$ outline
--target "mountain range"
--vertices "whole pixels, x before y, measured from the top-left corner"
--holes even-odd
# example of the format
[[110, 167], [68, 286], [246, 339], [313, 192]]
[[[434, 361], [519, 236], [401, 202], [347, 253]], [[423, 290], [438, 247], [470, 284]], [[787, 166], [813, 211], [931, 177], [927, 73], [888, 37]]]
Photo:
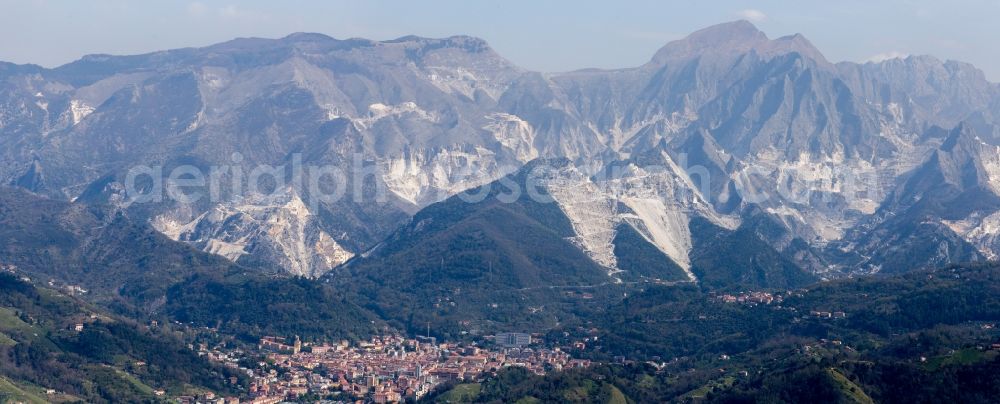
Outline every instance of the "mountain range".
[[[423, 279], [483, 280], [510, 291], [536, 286], [590, 286], [631, 282], [698, 283], [720, 288], [750, 285], [785, 287], [855, 274], [890, 273], [997, 257], [1000, 243], [1000, 88], [969, 64], [919, 55], [876, 63], [831, 63], [802, 34], [772, 39], [744, 20], [710, 27], [662, 47], [644, 66], [550, 74], [520, 69], [474, 37], [337, 40], [320, 34], [295, 34], [279, 39], [244, 38], [210, 46], [127, 56], [91, 55], [57, 68], [0, 63], [0, 182], [44, 197], [110, 208], [103, 216], [72, 219], [84, 226], [97, 226], [119, 216], [246, 268], [342, 282], [419, 282]], [[177, 180], [163, 174], [177, 168], [211, 171], [219, 168], [220, 189], [195, 185], [213, 198], [166, 198], [139, 203], [145, 194]], [[308, 170], [299, 181], [284, 171], [269, 178], [266, 195], [244, 194], [238, 185], [254, 167], [334, 167], [344, 174], [342, 183]], [[544, 201], [500, 201], [492, 191], [513, 184], [540, 188]], [[455, 197], [486, 187], [486, 202], [468, 203]], [[307, 184], [344, 190], [341, 199], [318, 198], [318, 188]], [[135, 183], [135, 167], [157, 168], [152, 174]]]

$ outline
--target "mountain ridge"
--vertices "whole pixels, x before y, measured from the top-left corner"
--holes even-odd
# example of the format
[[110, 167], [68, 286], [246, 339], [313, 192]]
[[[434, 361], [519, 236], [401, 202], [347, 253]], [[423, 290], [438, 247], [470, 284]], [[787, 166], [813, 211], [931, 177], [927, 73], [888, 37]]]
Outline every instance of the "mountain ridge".
[[[984, 143], [999, 144], [1000, 90], [971, 65], [918, 56], [875, 64], [831, 63], [801, 34], [771, 39], [746, 20], [710, 27], [665, 45], [647, 64], [625, 69], [545, 74], [523, 70], [496, 53], [484, 40], [463, 35], [437, 39], [406, 36], [391, 40], [337, 39], [320, 34], [298, 33], [276, 39], [244, 38], [213, 45], [128, 56], [98, 55], [24, 77], [24, 68], [6, 64], [0, 82], [0, 180], [59, 198], [113, 204], [150, 223], [182, 225], [207, 231], [178, 233], [165, 224], [158, 229], [211, 252], [224, 252], [230, 259], [256, 261], [319, 277], [378, 244], [420, 210], [458, 193], [499, 179], [538, 159], [567, 158], [579, 173], [577, 186], [602, 191], [594, 201], [580, 201], [564, 191], [561, 207], [574, 223], [574, 241], [602, 265], [615, 269], [614, 249], [609, 247], [617, 221], [630, 221], [639, 234], [681, 267], [687, 266], [692, 244], [687, 223], [696, 216], [735, 228], [755, 210], [786, 227], [765, 242], [797, 259], [796, 264], [812, 272], [830, 272], [824, 261], [846, 274], [856, 269], [846, 262], [816, 256], [829, 243], [852, 246], [849, 236], [883, 205], [897, 182], [937, 150], [947, 136], [928, 127], [954, 128], [969, 120]], [[232, 164], [236, 157], [244, 165], [334, 165], [350, 174], [378, 170], [357, 183], [343, 200], [309, 205], [298, 227], [288, 222], [266, 233], [257, 226], [218, 227], [203, 221], [207, 211], [219, 212], [217, 224], [237, 216], [233, 208], [264, 209], [263, 203], [224, 191], [221, 200], [128, 205], [127, 170], [137, 165], [213, 167]], [[983, 241], [991, 227], [973, 223], [961, 237]], [[326, 241], [306, 258], [292, 240]], [[630, 172], [611, 178], [590, 178], [610, 167], [631, 165]], [[608, 214], [601, 224], [584, 218], [589, 208]], [[991, 171], [996, 164], [980, 152], [978, 165]], [[301, 186], [288, 191], [307, 200], [311, 193]], [[265, 246], [243, 255], [233, 245]], [[750, 201], [745, 193], [764, 192], [765, 201]], [[666, 166], [647, 171], [642, 162]], [[986, 209], [969, 223], [994, 213]]]

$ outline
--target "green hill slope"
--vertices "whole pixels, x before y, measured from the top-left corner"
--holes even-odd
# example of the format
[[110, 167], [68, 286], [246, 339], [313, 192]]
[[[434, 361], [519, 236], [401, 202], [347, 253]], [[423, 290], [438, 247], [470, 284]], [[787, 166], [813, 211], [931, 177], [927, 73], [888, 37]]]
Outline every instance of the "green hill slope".
[[[470, 203], [454, 197], [423, 209], [406, 225], [365, 256], [348, 263], [345, 269], [350, 272], [332, 277], [339, 286], [353, 291], [373, 310], [411, 330], [423, 330], [428, 322], [439, 326], [466, 320], [483, 327], [495, 324], [509, 328], [551, 326], [572, 315], [562, 305], [573, 305], [566, 293], [613, 282], [606, 269], [595, 264], [585, 253], [565, 239], [573, 235], [571, 225], [556, 204], [536, 202], [524, 195], [514, 200], [505, 199], [509, 191], [500, 181], [468, 193], [488, 195], [482, 202]], [[507, 179], [525, 189], [527, 168]]]
[[37, 400], [39, 393], [22, 386], [29, 385], [53, 389], [61, 396], [68, 394], [90, 402], [137, 402], [155, 400], [154, 389], [162, 389], [173, 395], [194, 391], [213, 390], [224, 394], [237, 387], [227, 383], [229, 377], [243, 377], [228, 369], [213, 365], [184, 346], [183, 342], [165, 330], [141, 326], [126, 319], [107, 314], [83, 302], [47, 289], [39, 289], [4, 272], [0, 276], [0, 331], [14, 343], [0, 346], [0, 374], [7, 379], [2, 390], [13, 399]]

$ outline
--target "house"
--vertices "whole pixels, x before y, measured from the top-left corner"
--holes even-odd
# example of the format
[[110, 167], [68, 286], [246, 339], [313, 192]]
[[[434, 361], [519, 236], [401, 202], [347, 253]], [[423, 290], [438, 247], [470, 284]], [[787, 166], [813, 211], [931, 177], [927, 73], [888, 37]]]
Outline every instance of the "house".
[[284, 401], [283, 397], [279, 396], [267, 396], [263, 397], [259, 397], [250, 402], [253, 404], [276, 404]]
[[505, 347], [523, 347], [532, 344], [532, 338], [530, 334], [522, 333], [515, 333], [500, 333], [495, 336], [495, 340], [498, 345]]
[[292, 345], [284, 343], [286, 342], [284, 338], [267, 336], [261, 339], [260, 346], [261, 350], [265, 350], [285, 354], [298, 354], [301, 350], [301, 341], [297, 335]]
[[304, 386], [297, 386], [293, 387], [289, 387], [289, 396], [293, 397], [297, 397], [302, 396], [308, 394], [308, 388]]

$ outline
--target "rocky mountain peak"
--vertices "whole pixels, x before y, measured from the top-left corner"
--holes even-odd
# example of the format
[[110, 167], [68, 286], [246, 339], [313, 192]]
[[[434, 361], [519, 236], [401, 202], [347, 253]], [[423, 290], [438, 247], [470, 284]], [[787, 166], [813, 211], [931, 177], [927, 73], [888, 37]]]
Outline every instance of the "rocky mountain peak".
[[[920, 56], [861, 65], [847, 62], [832, 66], [802, 34], [771, 39], [746, 20], [710, 27], [662, 47], [650, 64], [634, 68], [545, 74], [523, 70], [500, 56], [482, 39], [466, 36], [439, 38], [408, 36], [390, 40], [338, 39], [315, 33], [297, 33], [275, 39], [242, 38], [215, 45], [128, 56], [93, 55], [57, 69], [0, 64], [0, 75], [8, 75], [0, 91], [0, 183], [87, 202], [120, 201], [126, 171], [137, 164], [196, 162], [198, 166], [229, 165], [229, 157], [238, 152], [246, 168], [301, 158], [306, 166], [335, 166], [351, 174], [379, 171], [352, 184], [343, 200], [304, 209], [291, 195], [289, 201], [236, 200], [227, 195], [203, 206], [181, 207], [167, 203], [135, 208], [129, 213], [154, 222], [166, 235], [233, 260], [263, 262], [299, 275], [318, 276], [387, 237], [419, 209], [470, 188], [546, 163], [558, 173], [575, 172], [565, 187], [553, 186], [554, 197], [574, 226], [569, 232], [600, 265], [616, 266], [612, 245], [623, 222], [682, 269], [691, 265], [689, 219], [701, 216], [729, 230], [747, 218], [742, 190], [788, 188], [759, 207], [790, 230], [768, 240], [783, 250], [794, 236], [818, 244], [836, 240], [882, 206], [900, 213], [926, 196], [961, 190], [1000, 192], [1000, 90], [971, 65]], [[885, 204], [889, 189], [873, 181], [848, 182], [853, 177], [910, 182]], [[612, 165], [623, 172], [607, 179], [592, 174], [609, 172]], [[372, 203], [381, 189], [387, 196], [385, 202]], [[363, 167], [353, 165], [355, 154], [364, 156]], [[306, 184], [293, 190], [307, 200]]]
[[288, 35], [280, 40], [287, 42], [326, 42], [335, 41], [336, 39], [327, 35], [319, 33], [300, 32], [296, 32]]
[[995, 184], [998, 166], [996, 147], [987, 145], [979, 136], [971, 124], [961, 123], [953, 129], [938, 149], [932, 152], [924, 166], [913, 174], [913, 177], [942, 178], [944, 183], [954, 185], [964, 189], [979, 187], [983, 189], [991, 189], [997, 192]]
[[391, 40], [385, 41], [382, 43], [393, 44], [403, 44], [415, 47], [448, 48], [455, 48], [472, 53], [492, 52], [490, 45], [483, 39], [471, 36], [461, 35], [452, 36], [445, 38], [430, 38], [410, 35]]
[[792, 35], [781, 37], [771, 42], [777, 49], [781, 49], [790, 53], [795, 52], [814, 60], [823, 63], [829, 63], [821, 51], [817, 48], [802, 34], [797, 33]]
[[983, 83], [987, 82], [984, 73], [974, 65], [964, 62], [952, 60], [942, 60], [934, 56], [928, 55], [908, 55], [910, 56], [888, 59], [877, 63], [869, 62], [864, 66], [884, 71], [901, 71], [909, 73], [935, 74], [944, 80], [957, 80], [961, 79], [974, 80]]
[[768, 40], [767, 36], [748, 21], [742, 20], [712, 26], [695, 32], [682, 39], [668, 43], [654, 55], [653, 62], [658, 64], [673, 59], [681, 59], [696, 56], [703, 53], [727, 49], [740, 49], [747, 50], [759, 44]]
[[684, 41], [697, 45], [705, 46], [722, 45], [734, 43], [744, 43], [752, 41], [758, 41], [767, 40], [767, 36], [754, 25], [750, 22], [745, 20], [738, 20], [708, 27], [690, 34]]
[[980, 141], [974, 128], [970, 125], [964, 122], [962, 122], [951, 131], [946, 139], [941, 145], [940, 150], [945, 151], [950, 153], [955, 152], [957, 148], [962, 148], [968, 150], [972, 150], [977, 149], [980, 145]]
[[711, 54], [740, 54], [752, 51], [764, 57], [771, 57], [791, 53], [797, 53], [821, 63], [828, 63], [819, 50], [801, 34], [797, 34], [786, 36], [773, 40], [769, 39], [767, 35], [750, 22], [742, 20], [720, 24], [697, 31], [680, 40], [669, 43], [658, 51], [652, 59], [652, 64], [663, 64], [673, 60], [681, 60]]

